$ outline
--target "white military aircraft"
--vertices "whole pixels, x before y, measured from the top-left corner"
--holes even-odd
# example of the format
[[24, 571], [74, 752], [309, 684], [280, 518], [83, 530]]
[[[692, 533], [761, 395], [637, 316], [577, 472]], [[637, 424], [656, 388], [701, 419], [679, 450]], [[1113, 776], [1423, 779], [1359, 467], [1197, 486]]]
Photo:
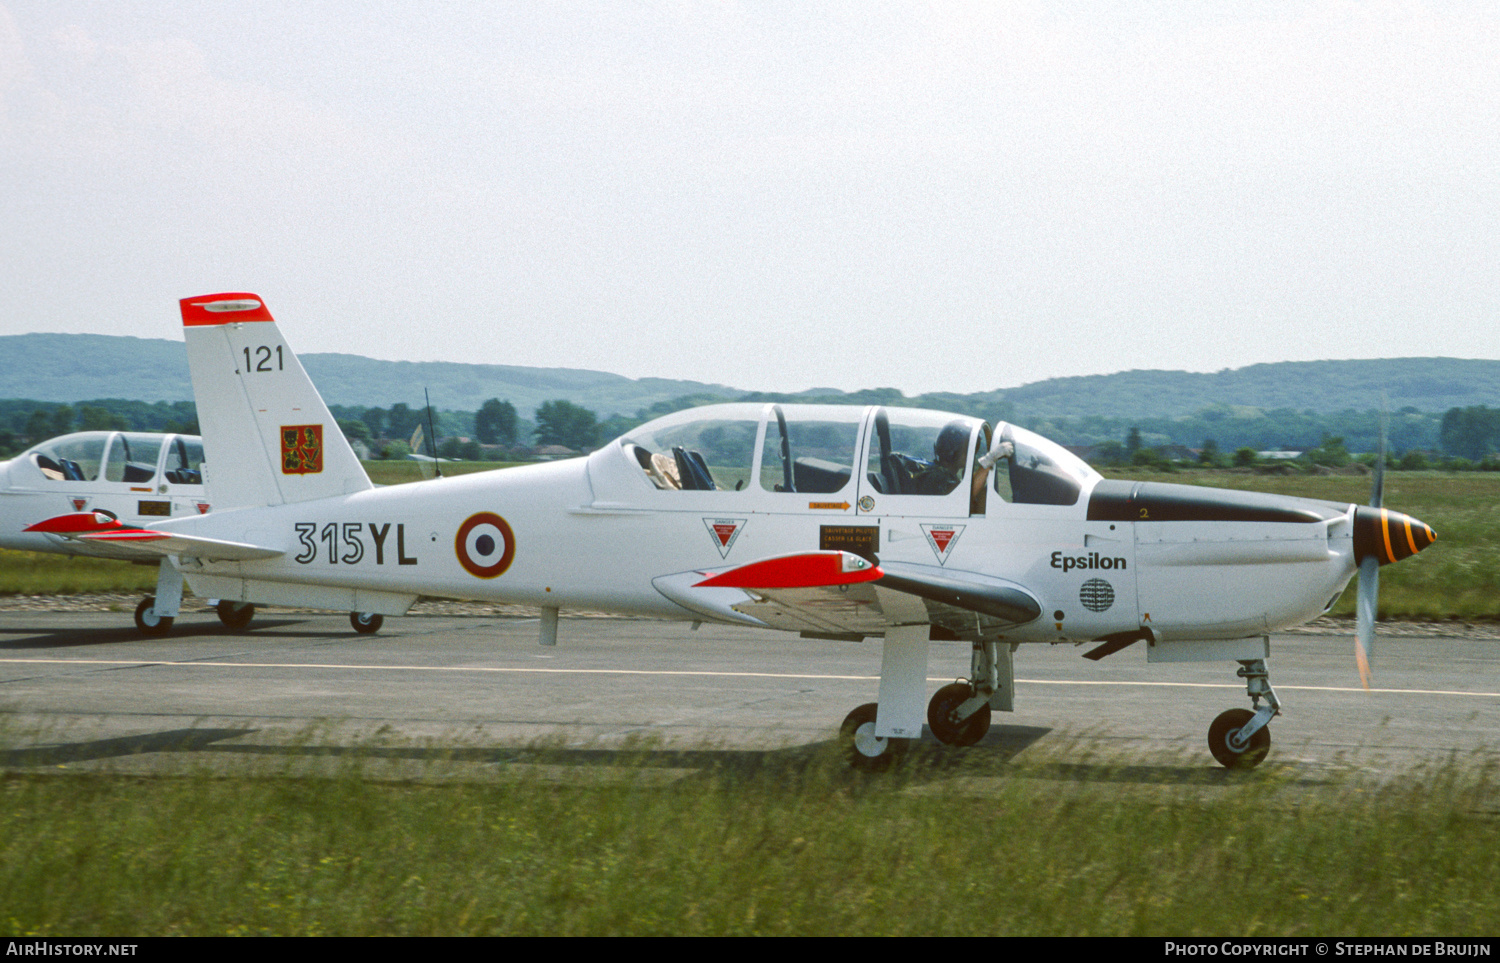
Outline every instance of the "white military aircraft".
[[[135, 612], [136, 628], [150, 637], [169, 633], [179, 609], [170, 602], [181, 597], [182, 575], [162, 553], [119, 540], [76, 539], [25, 526], [61, 512], [100, 514], [132, 528], [166, 518], [205, 514], [211, 509], [204, 483], [205, 467], [202, 438], [187, 434], [107, 431], [87, 431], [60, 436], [38, 444], [0, 464], [0, 548], [113, 559], [158, 566], [158, 594], [142, 599]], [[217, 600], [216, 613], [230, 629], [246, 629], [254, 618], [254, 604], [230, 599]], [[377, 631], [382, 619], [372, 613], [351, 613], [351, 624], [362, 634]]]
[[[89, 543], [130, 544], [166, 555], [199, 596], [400, 614], [420, 595], [516, 602], [542, 607], [541, 642], [555, 644], [559, 609], [572, 608], [793, 630], [815, 639], [883, 639], [879, 701], [853, 709], [840, 730], [851, 762], [861, 768], [884, 769], [927, 724], [942, 743], [967, 746], [985, 736], [993, 711], [1013, 708], [1013, 655], [1022, 643], [1090, 644], [1094, 660], [1139, 642], [1150, 662], [1237, 661], [1253, 708], [1227, 710], [1209, 728], [1210, 751], [1225, 766], [1254, 766], [1270, 749], [1267, 725], [1280, 706], [1268, 678], [1269, 633], [1308, 621], [1329, 608], [1361, 565], [1361, 619], [1372, 624], [1375, 568], [1419, 552], [1436, 538], [1425, 523], [1385, 509], [1180, 485], [1106, 480], [1060, 446], [1012, 425], [923, 410], [780, 404], [732, 404], [689, 409], [645, 424], [584, 458], [380, 489], [373, 487], [263, 303], [253, 294], [227, 293], [180, 302], [201, 427], [214, 456], [211, 514], [129, 525], [85, 511], [50, 520], [34, 528]], [[970, 676], [927, 695], [928, 654], [933, 639], [971, 643]], [[1362, 630], [1359, 653], [1363, 672], [1369, 636]]]
[[[115, 559], [159, 565], [159, 580], [180, 583], [180, 575], [159, 553], [140, 550], [128, 544], [72, 539], [24, 527], [62, 512], [101, 514], [125, 524], [138, 526], [166, 518], [205, 514], [211, 509], [203, 482], [203, 444], [199, 436], [140, 432], [88, 431], [64, 435], [38, 444], [0, 465], [0, 547], [17, 550]], [[172, 616], [159, 617], [150, 596], [137, 606], [136, 624], [145, 635], [163, 635], [172, 626]], [[221, 620], [231, 628], [243, 628], [253, 618], [253, 606], [225, 600], [216, 609]]]

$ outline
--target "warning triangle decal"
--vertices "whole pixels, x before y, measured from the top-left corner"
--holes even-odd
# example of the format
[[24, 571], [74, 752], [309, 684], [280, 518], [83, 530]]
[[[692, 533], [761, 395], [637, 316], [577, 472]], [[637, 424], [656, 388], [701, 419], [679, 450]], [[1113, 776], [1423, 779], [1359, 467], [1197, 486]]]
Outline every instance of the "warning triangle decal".
[[959, 538], [965, 527], [964, 525], [942, 524], [922, 524], [921, 527], [940, 564], [945, 564], [947, 557]]
[[722, 558], [726, 558], [730, 550], [742, 531], [746, 521], [742, 518], [703, 518], [704, 523], [714, 542]]

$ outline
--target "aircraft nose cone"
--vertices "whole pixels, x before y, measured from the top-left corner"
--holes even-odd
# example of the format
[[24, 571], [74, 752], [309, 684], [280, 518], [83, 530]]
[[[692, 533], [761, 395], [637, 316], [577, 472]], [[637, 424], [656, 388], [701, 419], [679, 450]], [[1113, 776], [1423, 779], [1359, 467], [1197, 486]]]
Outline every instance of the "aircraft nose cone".
[[1356, 561], [1373, 556], [1383, 565], [1398, 561], [1418, 553], [1436, 540], [1436, 534], [1430, 526], [1408, 515], [1382, 508], [1359, 506], [1355, 510], [1354, 541]]

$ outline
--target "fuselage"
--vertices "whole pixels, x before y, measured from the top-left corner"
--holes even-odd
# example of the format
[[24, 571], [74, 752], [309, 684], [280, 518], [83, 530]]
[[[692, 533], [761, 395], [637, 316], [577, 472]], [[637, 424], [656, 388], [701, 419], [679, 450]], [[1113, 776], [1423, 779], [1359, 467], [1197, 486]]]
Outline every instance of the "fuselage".
[[[253, 600], [255, 584], [342, 586], [388, 593], [490, 600], [681, 619], [752, 621], [690, 590], [704, 575], [775, 555], [832, 548], [954, 577], [976, 576], [1016, 586], [1036, 599], [1042, 616], [1004, 633], [1011, 641], [1083, 641], [1148, 629], [1157, 640], [1242, 638], [1301, 624], [1328, 609], [1357, 568], [1356, 533], [1367, 509], [1312, 500], [1178, 485], [1107, 481], [1061, 447], [1018, 428], [961, 416], [901, 409], [782, 405], [728, 405], [694, 409], [648, 423], [584, 458], [435, 480], [284, 505], [176, 519], [152, 527], [282, 549], [281, 558], [249, 562], [182, 562], [185, 576], [238, 580]], [[1012, 453], [986, 474], [975, 460], [1001, 437], [1011, 442]], [[933, 447], [961, 434], [965, 457], [944, 470]]]

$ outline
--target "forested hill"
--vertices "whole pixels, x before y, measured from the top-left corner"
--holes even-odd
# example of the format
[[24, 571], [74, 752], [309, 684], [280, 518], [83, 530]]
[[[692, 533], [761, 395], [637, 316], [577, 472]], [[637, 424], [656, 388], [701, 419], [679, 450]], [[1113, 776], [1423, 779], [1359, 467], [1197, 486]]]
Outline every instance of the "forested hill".
[[[525, 416], [547, 400], [563, 398], [592, 409], [604, 417], [614, 413], [633, 414], [639, 409], [686, 395], [706, 394], [736, 397], [744, 393], [725, 386], [670, 379], [634, 379], [603, 372], [574, 369], [452, 363], [382, 361], [349, 354], [327, 353], [298, 356], [328, 403], [332, 405], [388, 407], [398, 402], [417, 407], [424, 404], [424, 388], [429, 391], [433, 405], [439, 409], [475, 411], [489, 398], [508, 399]], [[193, 395], [183, 342], [100, 335], [28, 334], [0, 338], [0, 397], [71, 403], [89, 399], [117, 398], [150, 402], [192, 400]]]
[[[1223, 405], [1329, 413], [1352, 409], [1366, 411], [1384, 407], [1439, 413], [1455, 407], [1500, 406], [1500, 361], [1429, 358], [1264, 364], [1207, 374], [1172, 371], [1131, 371], [1108, 375], [1050, 379], [1012, 388], [964, 396], [932, 394], [919, 399], [927, 407], [972, 409], [1001, 407], [1028, 419], [1108, 415], [1121, 418], [1173, 418]], [[671, 379], [635, 379], [589, 370], [450, 363], [381, 361], [347, 354], [309, 354], [301, 358], [329, 404], [360, 406], [421, 405], [425, 386], [438, 409], [475, 411], [489, 398], [508, 399], [524, 417], [546, 400], [565, 398], [600, 415], [626, 414], [686, 395], [739, 396], [757, 386], [734, 387]], [[71, 403], [86, 399], [118, 398], [149, 401], [191, 400], [192, 394], [182, 342], [99, 335], [32, 334], [0, 337], [0, 397]], [[857, 392], [848, 399], [899, 400], [894, 392]], [[819, 389], [818, 396], [843, 394]]]
[[1075, 417], [1107, 413], [1133, 417], [1176, 417], [1220, 405], [1332, 413], [1351, 409], [1361, 411], [1411, 407], [1424, 412], [1442, 412], [1451, 408], [1500, 404], [1500, 361], [1444, 358], [1410, 358], [1369, 360], [1290, 362], [1257, 365], [1205, 374], [1176, 371], [1138, 370], [1108, 375], [1049, 379], [1004, 391], [1004, 399], [1031, 417]]

